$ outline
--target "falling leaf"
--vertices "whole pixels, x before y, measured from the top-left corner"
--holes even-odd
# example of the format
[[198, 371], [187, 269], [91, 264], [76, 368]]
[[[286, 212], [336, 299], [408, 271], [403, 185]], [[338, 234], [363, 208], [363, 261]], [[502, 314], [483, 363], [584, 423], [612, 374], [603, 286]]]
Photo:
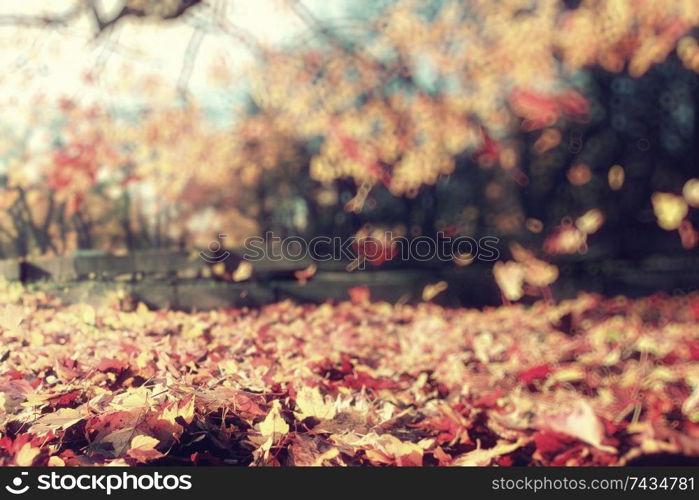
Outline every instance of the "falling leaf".
[[619, 191], [623, 186], [625, 178], [625, 172], [623, 167], [619, 165], [615, 165], [610, 168], [608, 174], [608, 183], [610, 187], [613, 191]]
[[692, 207], [699, 207], [699, 178], [694, 178], [689, 180], [684, 184], [682, 192], [684, 198], [688, 205]]
[[576, 227], [585, 234], [593, 234], [598, 231], [605, 221], [604, 216], [599, 209], [591, 209], [577, 219], [575, 223]]
[[699, 232], [695, 230], [690, 220], [686, 219], [682, 221], [678, 230], [683, 248], [689, 250], [694, 248], [699, 242]]
[[655, 192], [651, 198], [654, 212], [657, 218], [658, 224], [661, 228], [669, 231], [679, 229], [683, 219], [685, 218], [688, 212], [688, 207], [687, 203], [682, 197], [669, 193]]
[[365, 285], [360, 285], [362, 286], [351, 287], [348, 291], [351, 301], [356, 304], [368, 303], [370, 299], [370, 292], [369, 288]]
[[241, 261], [233, 273], [232, 278], [234, 282], [238, 282], [245, 281], [251, 278], [253, 271], [253, 267], [251, 263], [246, 261]]
[[315, 274], [317, 270], [317, 267], [315, 263], [313, 263], [306, 268], [302, 270], [294, 272], [294, 276], [301, 286], [305, 285]]
[[572, 254], [580, 251], [586, 247], [587, 243], [587, 234], [572, 225], [561, 225], [556, 228], [553, 233], [545, 241], [543, 247], [545, 252], [552, 255], [565, 254]]
[[523, 295], [524, 271], [524, 267], [522, 264], [512, 261], [503, 262], [498, 260], [493, 267], [493, 272], [496, 282], [504, 296], [509, 300], [515, 301], [520, 299]]
[[422, 301], [428, 302], [447, 289], [448, 285], [446, 281], [440, 281], [433, 284], [426, 285], [422, 292]]

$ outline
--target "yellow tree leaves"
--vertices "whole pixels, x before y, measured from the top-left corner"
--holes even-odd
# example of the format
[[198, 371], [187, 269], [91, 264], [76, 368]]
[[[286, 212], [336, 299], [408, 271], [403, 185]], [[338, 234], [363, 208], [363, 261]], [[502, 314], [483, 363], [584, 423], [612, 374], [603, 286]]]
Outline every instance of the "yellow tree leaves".
[[[381, 22], [348, 36], [363, 41], [346, 50], [338, 43], [273, 52], [252, 73], [255, 101], [286, 130], [294, 131], [300, 138], [323, 137], [323, 145], [312, 163], [311, 176], [324, 183], [340, 177], [352, 177], [359, 183], [385, 183], [394, 194], [405, 194], [451, 171], [453, 156], [482, 144], [481, 127], [502, 135], [518, 124], [514, 117], [522, 118], [526, 130], [550, 126], [561, 116], [583, 117], [587, 113], [587, 102], [575, 92], [564, 88], [563, 77], [585, 66], [599, 64], [611, 71], [621, 71], [627, 63], [631, 76], [639, 76], [667, 57], [681, 36], [699, 21], [699, 7], [691, 0], [640, 3], [633, 6], [624, 0], [583, 2], [577, 9], [566, 9], [562, 2], [552, 0], [524, 5], [518, 0], [499, 1], [497, 8], [487, 0], [443, 4], [429, 19], [420, 13], [419, 2], [407, 0], [395, 3], [381, 13]], [[534, 147], [541, 151], [548, 150], [555, 141], [549, 134]], [[685, 39], [679, 49], [688, 61], [691, 39]], [[429, 67], [430, 79], [422, 80], [421, 70]], [[564, 59], [562, 72], [557, 57]]]

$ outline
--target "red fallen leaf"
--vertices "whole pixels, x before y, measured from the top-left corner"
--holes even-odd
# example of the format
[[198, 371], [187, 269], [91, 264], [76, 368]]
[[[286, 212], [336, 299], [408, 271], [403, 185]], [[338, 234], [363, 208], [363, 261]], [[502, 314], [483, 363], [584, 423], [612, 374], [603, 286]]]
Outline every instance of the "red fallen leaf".
[[48, 400], [51, 405], [58, 407], [63, 407], [72, 405], [81, 395], [82, 392], [79, 390], [75, 390], [55, 397]]
[[504, 394], [505, 396], [505, 391], [499, 389], [485, 394], [474, 401], [473, 404], [474, 407], [482, 408], [486, 409], [496, 407], [498, 406], [498, 401]]
[[545, 454], [554, 453], [569, 446], [575, 439], [565, 434], [552, 431], [546, 430], [537, 432], [534, 436], [534, 441], [538, 451]]
[[375, 390], [392, 389], [400, 387], [394, 382], [384, 378], [378, 379], [373, 377], [365, 372], [358, 371], [354, 374], [345, 376], [341, 385], [360, 390], [364, 388]]
[[[20, 380], [24, 379], [26, 374], [14, 368], [12, 368], [6, 371], [5, 375], [11, 380]], [[41, 383], [41, 379], [36, 379], [36, 384], [31, 383], [35, 387], [36, 387]]]
[[434, 458], [438, 460], [439, 466], [448, 466], [453, 462], [453, 457], [445, 452], [441, 447], [442, 446], [437, 446], [432, 453]]
[[440, 445], [446, 443], [455, 443], [459, 442], [465, 444], [471, 443], [468, 433], [468, 427], [466, 422], [459, 418], [458, 414], [443, 414], [439, 416], [431, 417], [411, 427], [439, 431], [437, 441]]
[[12, 439], [7, 436], [0, 438], [0, 451], [4, 450], [11, 456], [15, 455], [26, 445], [30, 445], [35, 448], [40, 448], [44, 443], [46, 439], [51, 437], [52, 435], [39, 437], [29, 433], [23, 433], [18, 435], [15, 439]]
[[689, 351], [690, 360], [693, 361], [699, 361], [699, 341], [688, 341], [687, 343]]
[[102, 358], [96, 367], [97, 370], [104, 372], [112, 371], [115, 372], [120, 372], [128, 369], [129, 365], [123, 361], [114, 359]]
[[543, 364], [531, 368], [521, 373], [518, 378], [523, 383], [528, 384], [536, 380], [544, 379], [554, 371], [552, 367], [548, 364]]
[[585, 449], [584, 445], [580, 444], [569, 448], [557, 455], [551, 460], [550, 465], [553, 466], [569, 466], [582, 465], [578, 462], [572, 462], [575, 458], [581, 454]]
[[508, 456], [502, 456], [495, 459], [495, 461], [498, 466], [507, 467], [512, 466], [512, 465], [514, 461], [512, 457]]
[[691, 301], [690, 309], [694, 319], [699, 321], [699, 300], [695, 300]]
[[76, 378], [80, 375], [80, 366], [78, 360], [74, 360], [69, 358], [62, 358], [64, 359], [57, 360], [54, 364], [54, 370], [60, 379], [64, 382], [72, 380]]

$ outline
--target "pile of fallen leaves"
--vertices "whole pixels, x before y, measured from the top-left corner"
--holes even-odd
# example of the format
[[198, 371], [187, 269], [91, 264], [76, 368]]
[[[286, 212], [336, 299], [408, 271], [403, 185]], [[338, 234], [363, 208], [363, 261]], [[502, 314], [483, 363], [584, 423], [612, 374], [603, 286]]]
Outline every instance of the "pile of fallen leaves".
[[194, 313], [149, 310], [145, 307], [62, 305], [45, 295], [7, 286], [0, 296], [0, 434], [0, 465], [327, 465], [377, 466], [390, 465], [603, 465], [696, 460], [699, 455], [699, 296], [678, 298], [658, 296], [637, 300], [586, 295], [556, 304], [517, 305], [483, 310], [447, 309], [427, 303], [412, 306], [370, 302], [360, 293], [354, 301], [316, 306], [282, 302], [257, 310], [233, 309]]

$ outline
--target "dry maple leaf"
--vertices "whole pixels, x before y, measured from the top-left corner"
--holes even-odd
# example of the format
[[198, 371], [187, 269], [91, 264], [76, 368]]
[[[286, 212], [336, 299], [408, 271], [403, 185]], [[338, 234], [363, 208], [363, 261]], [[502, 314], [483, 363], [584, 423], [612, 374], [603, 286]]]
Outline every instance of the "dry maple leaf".
[[281, 406], [278, 400], [274, 400], [271, 409], [264, 420], [258, 424], [258, 429], [261, 435], [274, 441], [279, 439], [288, 433], [290, 429], [288, 425], [281, 415]]
[[616, 448], [601, 444], [605, 436], [604, 427], [589, 403], [585, 400], [580, 399], [573, 404], [558, 411], [554, 414], [548, 414], [543, 417], [542, 425], [554, 431], [574, 437], [603, 451], [610, 453], [616, 453]]
[[493, 460], [503, 455], [509, 454], [525, 445], [529, 440], [529, 438], [522, 437], [514, 443], [509, 443], [503, 440], [499, 441], [494, 447], [487, 449], [477, 449], [454, 458], [450, 465], [457, 466], [488, 466], [492, 464]]
[[15, 462], [17, 466], [24, 467], [28, 467], [32, 465], [37, 456], [41, 453], [41, 449], [33, 446], [31, 443], [27, 442], [19, 449], [15, 456]]
[[128, 456], [133, 458], [140, 462], [146, 462], [160, 458], [164, 455], [155, 448], [159, 443], [159, 440], [150, 436], [142, 435], [136, 435], [131, 441], [130, 448], [127, 452]]
[[31, 431], [34, 433], [44, 434], [51, 431], [64, 430], [70, 427], [86, 417], [79, 409], [64, 408], [42, 416], [31, 426]]
[[12, 331], [18, 328], [25, 318], [24, 308], [22, 306], [11, 304], [7, 304], [0, 311], [0, 327]]
[[335, 403], [329, 398], [323, 396], [317, 387], [313, 387], [303, 386], [296, 394], [296, 405], [299, 411], [294, 413], [300, 421], [311, 416], [320, 420], [331, 420], [335, 417], [336, 413]]

